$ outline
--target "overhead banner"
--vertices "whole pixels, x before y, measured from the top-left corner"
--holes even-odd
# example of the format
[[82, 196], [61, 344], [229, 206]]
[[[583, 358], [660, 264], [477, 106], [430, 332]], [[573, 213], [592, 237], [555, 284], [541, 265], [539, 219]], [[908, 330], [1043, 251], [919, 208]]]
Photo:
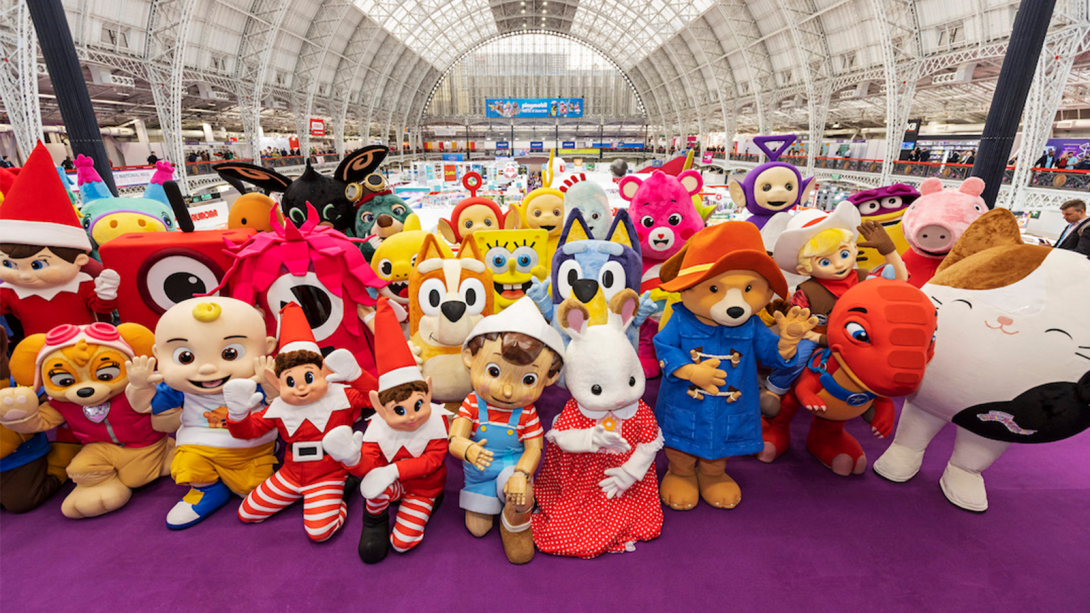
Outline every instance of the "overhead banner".
[[559, 150], [558, 155], [598, 155], [600, 151], [596, 148], [572, 148], [568, 149], [563, 149]]
[[583, 98], [536, 98], [528, 99], [518, 98], [516, 99], [486, 99], [486, 116], [490, 118], [510, 118], [583, 117]]
[[564, 141], [562, 144], [562, 148], [565, 149], [574, 149], [575, 147], [575, 142], [573, 141]]
[[447, 182], [454, 182], [457, 180], [456, 167], [455, 165], [444, 165], [443, 169], [444, 181]]
[[543, 142], [539, 141], [531, 141], [530, 146], [531, 151], [543, 151]]
[[310, 135], [317, 137], [325, 137], [325, 129], [324, 120], [317, 118], [310, 118]]
[[496, 149], [501, 150], [506, 150], [510, 148], [510, 146], [509, 142], [505, 142], [501, 141], [496, 143]]

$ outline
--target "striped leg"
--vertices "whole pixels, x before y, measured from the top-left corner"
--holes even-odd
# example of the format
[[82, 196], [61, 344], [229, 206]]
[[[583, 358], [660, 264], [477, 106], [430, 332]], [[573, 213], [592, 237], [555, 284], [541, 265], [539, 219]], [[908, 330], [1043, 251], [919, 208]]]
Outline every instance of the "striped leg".
[[329, 539], [345, 522], [346, 514], [346, 505], [343, 499], [344, 479], [325, 481], [309, 485], [302, 488], [304, 499], [304, 523], [307, 534], [314, 542], [322, 542]]
[[402, 496], [394, 527], [391, 534], [391, 544], [395, 550], [401, 553], [407, 552], [415, 547], [422, 541], [425, 528], [433, 509], [436, 498], [409, 495]]
[[264, 520], [293, 503], [303, 496], [301, 489], [298, 484], [293, 483], [278, 471], [267, 479], [247, 496], [238, 510], [238, 516], [243, 523], [256, 523]]
[[381, 514], [387, 510], [391, 502], [395, 502], [400, 499], [403, 494], [403, 489], [399, 481], [396, 481], [381, 494], [375, 498], [365, 499], [366, 512], [371, 515], [376, 516]]

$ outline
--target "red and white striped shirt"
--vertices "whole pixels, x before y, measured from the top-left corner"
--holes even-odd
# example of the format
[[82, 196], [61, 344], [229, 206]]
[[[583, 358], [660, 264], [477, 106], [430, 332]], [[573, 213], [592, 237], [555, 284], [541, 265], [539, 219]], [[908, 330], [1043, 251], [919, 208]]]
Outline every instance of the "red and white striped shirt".
[[[534, 405], [531, 404], [523, 408], [516, 429], [519, 441], [543, 437], [544, 433]], [[479, 414], [476, 394], [471, 394], [463, 401], [457, 417], [464, 417], [472, 422], [471, 436], [479, 425]], [[512, 411], [488, 405], [488, 417], [489, 421], [501, 423], [509, 423]]]

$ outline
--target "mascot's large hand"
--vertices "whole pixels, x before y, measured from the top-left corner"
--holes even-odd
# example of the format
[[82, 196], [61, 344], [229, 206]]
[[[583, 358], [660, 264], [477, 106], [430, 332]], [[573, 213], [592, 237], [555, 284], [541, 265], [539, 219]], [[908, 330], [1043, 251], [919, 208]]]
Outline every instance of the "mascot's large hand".
[[552, 320], [554, 308], [549, 290], [549, 284], [542, 280], [537, 278], [532, 278], [530, 289], [526, 293], [533, 301], [546, 320]]
[[773, 314], [779, 330], [780, 340], [778, 344], [779, 353], [784, 360], [789, 360], [795, 355], [798, 342], [809, 332], [819, 324], [818, 318], [811, 315], [809, 309], [796, 307], [792, 307], [787, 314], [778, 311]]
[[6, 423], [20, 421], [38, 411], [39, 405], [38, 398], [33, 389], [29, 387], [0, 388], [0, 423]]
[[324, 451], [331, 457], [345, 466], [354, 466], [360, 462], [362, 456], [361, 452], [363, 440], [363, 432], [354, 432], [350, 426], [339, 426], [334, 428], [323, 437], [322, 443]]
[[351, 352], [346, 349], [336, 349], [323, 359], [324, 365], [333, 373], [326, 377], [326, 381], [330, 383], [346, 383], [354, 380], [362, 376], [363, 372], [357, 361]]
[[647, 290], [640, 297], [639, 307], [632, 323], [632, 327], [638, 328], [650, 317], [657, 312], [665, 309], [665, 301], [661, 304], [651, 297], [651, 291]]

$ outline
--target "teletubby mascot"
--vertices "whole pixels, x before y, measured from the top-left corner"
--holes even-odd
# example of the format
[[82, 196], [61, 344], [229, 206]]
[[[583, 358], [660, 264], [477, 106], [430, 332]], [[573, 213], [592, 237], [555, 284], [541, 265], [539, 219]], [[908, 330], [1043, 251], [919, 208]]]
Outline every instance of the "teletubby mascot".
[[[787, 211], [808, 201], [817, 185], [813, 177], [803, 179], [800, 172], [794, 165], [779, 161], [779, 157], [797, 139], [796, 135], [779, 136], [758, 136], [753, 139], [754, 144], [767, 155], [769, 161], [748, 172], [741, 182], [732, 180], [729, 186], [731, 198], [737, 206], [746, 208], [752, 215], [747, 220], [761, 229], [766, 249], [770, 251], [779, 233], [789, 218]], [[779, 142], [780, 146], [774, 152], [766, 145], [771, 142]]]
[[791, 392], [783, 396], [781, 412], [770, 422], [781, 427], [765, 428], [764, 437], [766, 445], [773, 444], [777, 456], [786, 451], [789, 443], [789, 421], [801, 405], [810, 411], [813, 417], [806, 445], [808, 451], [837, 475], [863, 474], [868, 461], [859, 442], [844, 430], [845, 421], [860, 416], [871, 425], [873, 434], [884, 438], [892, 433], [894, 421], [893, 399], [915, 392], [922, 380], [924, 370], [934, 351], [934, 336], [937, 320], [933, 306], [925, 295], [902, 281], [872, 279], [845, 292], [829, 316], [827, 330], [828, 347], [813, 354]]
[[806, 309], [792, 307], [787, 314], [777, 311], [774, 316], [779, 329], [779, 336], [762, 322], [758, 313], [768, 305], [774, 294], [785, 296], [788, 286], [776, 263], [767, 255], [758, 228], [749, 222], [726, 222], [698, 232], [686, 247], [663, 265], [661, 275], [665, 292], [681, 292], [681, 303], [674, 306], [674, 314], [653, 341], [664, 372], [656, 414], [663, 430], [669, 467], [659, 489], [663, 502], [675, 510], [691, 510], [701, 498], [716, 508], [733, 508], [742, 500], [740, 487], [725, 471], [727, 457], [754, 454], [762, 450], [757, 364], [784, 368], [794, 364], [797, 344], [818, 322]]

